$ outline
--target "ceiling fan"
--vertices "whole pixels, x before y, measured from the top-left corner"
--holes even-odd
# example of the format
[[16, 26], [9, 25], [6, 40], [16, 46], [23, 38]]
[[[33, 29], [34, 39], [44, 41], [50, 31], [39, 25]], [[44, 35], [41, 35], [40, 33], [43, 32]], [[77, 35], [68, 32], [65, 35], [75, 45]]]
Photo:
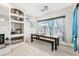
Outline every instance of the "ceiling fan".
[[43, 7], [44, 8], [40, 10], [43, 12], [45, 11], [48, 10], [48, 6], [46, 5]]

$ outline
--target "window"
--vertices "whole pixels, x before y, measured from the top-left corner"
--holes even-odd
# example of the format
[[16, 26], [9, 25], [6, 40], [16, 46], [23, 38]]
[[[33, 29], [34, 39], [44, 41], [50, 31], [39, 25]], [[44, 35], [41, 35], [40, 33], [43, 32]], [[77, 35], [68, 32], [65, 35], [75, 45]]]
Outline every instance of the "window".
[[60, 40], [58, 41], [62, 42], [66, 42], [65, 37], [65, 28], [64, 30], [65, 26], [64, 28], [64, 22], [65, 16], [59, 16], [61, 17], [57, 17], [45, 20], [38, 21], [38, 31], [37, 32], [42, 35], [55, 36], [59, 36], [60, 38]]

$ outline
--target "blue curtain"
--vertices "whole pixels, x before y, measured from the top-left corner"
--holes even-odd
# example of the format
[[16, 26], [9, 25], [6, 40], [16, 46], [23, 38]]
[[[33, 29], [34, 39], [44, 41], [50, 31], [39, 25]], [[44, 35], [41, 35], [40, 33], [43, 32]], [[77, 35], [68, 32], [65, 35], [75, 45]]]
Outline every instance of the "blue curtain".
[[51, 37], [51, 32], [53, 28], [54, 22], [54, 20], [50, 20], [48, 22], [48, 26], [50, 31], [50, 35]]
[[77, 16], [77, 8], [75, 8], [73, 14], [73, 27], [72, 34], [72, 38], [74, 45], [74, 51], [78, 50], [77, 49], [77, 41], [78, 33], [78, 29]]

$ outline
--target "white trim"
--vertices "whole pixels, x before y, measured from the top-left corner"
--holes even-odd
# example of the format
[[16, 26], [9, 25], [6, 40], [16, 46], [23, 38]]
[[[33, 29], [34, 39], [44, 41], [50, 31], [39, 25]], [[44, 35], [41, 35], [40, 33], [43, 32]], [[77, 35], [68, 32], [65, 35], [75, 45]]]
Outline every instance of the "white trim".
[[74, 45], [72, 44], [65, 43], [63, 42], [59, 42], [59, 44], [72, 47], [72, 49]]
[[11, 38], [15, 37], [24, 36], [24, 34], [15, 34], [11, 35]]
[[16, 23], [20, 23], [24, 24], [24, 22], [22, 21], [11, 20], [11, 22]]

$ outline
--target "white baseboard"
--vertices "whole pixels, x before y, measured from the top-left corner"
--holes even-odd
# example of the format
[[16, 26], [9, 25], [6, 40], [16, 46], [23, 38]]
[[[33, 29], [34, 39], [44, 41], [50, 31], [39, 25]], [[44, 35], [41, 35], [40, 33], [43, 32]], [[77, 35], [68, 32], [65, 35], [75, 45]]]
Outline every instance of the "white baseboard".
[[73, 49], [73, 46], [75, 45], [66, 43], [62, 42], [59, 42], [59, 44], [66, 46], [72, 47]]

